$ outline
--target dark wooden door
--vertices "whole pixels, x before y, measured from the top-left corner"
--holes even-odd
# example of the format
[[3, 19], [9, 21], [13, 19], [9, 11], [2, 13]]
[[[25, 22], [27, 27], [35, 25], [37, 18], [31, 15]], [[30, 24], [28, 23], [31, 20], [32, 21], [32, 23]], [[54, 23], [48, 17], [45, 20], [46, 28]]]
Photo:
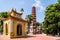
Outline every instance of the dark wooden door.
[[17, 35], [22, 35], [22, 27], [19, 23], [19, 25], [17, 25]]

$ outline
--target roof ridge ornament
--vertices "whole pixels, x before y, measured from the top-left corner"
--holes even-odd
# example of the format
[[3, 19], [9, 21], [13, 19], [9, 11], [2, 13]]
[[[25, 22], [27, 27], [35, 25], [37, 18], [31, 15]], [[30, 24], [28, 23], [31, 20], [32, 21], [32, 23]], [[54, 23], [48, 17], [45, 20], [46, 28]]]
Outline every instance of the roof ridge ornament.
[[16, 9], [17, 8], [12, 8], [12, 12], [13, 10], [15, 13]]

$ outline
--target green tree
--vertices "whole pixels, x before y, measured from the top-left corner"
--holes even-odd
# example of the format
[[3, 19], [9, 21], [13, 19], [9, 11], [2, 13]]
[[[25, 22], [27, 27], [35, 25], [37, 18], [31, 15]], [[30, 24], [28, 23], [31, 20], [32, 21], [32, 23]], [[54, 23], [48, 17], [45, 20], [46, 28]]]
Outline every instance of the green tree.
[[9, 15], [8, 14], [7, 12], [0, 12], [0, 17], [5, 18]]
[[38, 22], [36, 22], [36, 26], [42, 26], [42, 24]]
[[[8, 13], [6, 12], [0, 12], [0, 17], [2, 18], [6, 18], [8, 15]], [[3, 23], [2, 19], [0, 22], [0, 25], [4, 24]]]
[[60, 30], [59, 31], [60, 25], [59, 26], [60, 20], [60, 4], [58, 3], [50, 5], [46, 8], [45, 12], [45, 16], [43, 24], [43, 29], [44, 33], [48, 34], [57, 35], [58, 34]]
[[60, 3], [60, 0], [58, 0], [58, 3]]
[[27, 15], [26, 17], [28, 20], [28, 34], [29, 32], [30, 26], [32, 19], [33, 21], [33, 17], [30, 13], [30, 15]]
[[[2, 18], [6, 18], [8, 15], [8, 13], [6, 12], [0, 12], [0, 17]], [[0, 32], [2, 32], [3, 28], [3, 20], [0, 20]]]

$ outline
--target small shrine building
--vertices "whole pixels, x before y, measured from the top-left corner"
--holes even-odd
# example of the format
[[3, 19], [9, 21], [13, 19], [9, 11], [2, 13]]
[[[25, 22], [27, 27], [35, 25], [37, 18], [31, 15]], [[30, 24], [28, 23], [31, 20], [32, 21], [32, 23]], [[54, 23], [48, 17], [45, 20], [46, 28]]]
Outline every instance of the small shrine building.
[[17, 10], [12, 9], [11, 12], [8, 12], [8, 17], [3, 19], [3, 35], [6, 35], [11, 38], [16, 37], [25, 37], [26, 35], [26, 26], [27, 20], [25, 20], [22, 18], [22, 14], [24, 13], [20, 12], [15, 11]]

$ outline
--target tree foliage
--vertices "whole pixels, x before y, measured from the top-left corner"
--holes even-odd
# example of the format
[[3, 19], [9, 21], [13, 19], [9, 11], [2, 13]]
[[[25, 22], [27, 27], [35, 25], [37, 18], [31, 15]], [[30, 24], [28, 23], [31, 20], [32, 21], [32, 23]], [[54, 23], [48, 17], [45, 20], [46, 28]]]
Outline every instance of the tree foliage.
[[31, 15], [27, 15], [26, 18], [27, 18], [29, 23], [31, 23], [32, 19], [33, 21], [33, 16], [30, 14]]
[[27, 15], [26, 17], [28, 20], [28, 24], [27, 22], [28, 26], [28, 32], [27, 33], [31, 32], [30, 31], [29, 28], [30, 30], [30, 25], [33, 19], [33, 17], [30, 13], [30, 15]]
[[38, 22], [36, 22], [37, 27], [38, 26], [42, 26], [42, 24]]
[[60, 0], [58, 0], [58, 3], [60, 3]]
[[[7, 12], [0, 12], [0, 17], [3, 18], [7, 18], [8, 14]], [[0, 20], [0, 31], [2, 34], [3, 26], [3, 20]]]
[[60, 23], [59, 25], [60, 21], [60, 4], [58, 3], [50, 5], [46, 8], [45, 12], [45, 16], [43, 24], [43, 29], [46, 34], [58, 35], [56, 34], [58, 34], [60, 30], [59, 31], [60, 27]]
[[5, 18], [9, 15], [8, 14], [7, 12], [0, 12], [0, 17]]
[[[5, 18], [9, 15], [8, 14], [7, 12], [0, 12], [0, 17]], [[3, 23], [2, 19], [1, 21], [0, 19], [0, 25], [4, 24]]]

